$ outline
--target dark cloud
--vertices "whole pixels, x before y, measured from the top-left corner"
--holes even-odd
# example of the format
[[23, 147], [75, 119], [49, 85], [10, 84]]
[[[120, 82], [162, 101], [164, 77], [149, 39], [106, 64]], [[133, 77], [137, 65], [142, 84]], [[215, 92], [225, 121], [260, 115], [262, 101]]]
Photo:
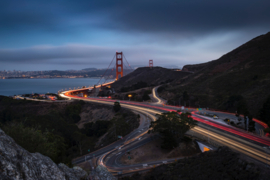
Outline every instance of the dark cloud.
[[110, 57], [114, 51], [112, 48], [100, 47], [96, 46], [84, 45], [74, 44], [70, 44], [72, 45], [58, 46], [40, 46], [27, 48], [15, 49], [0, 49], [0, 62], [5, 62], [7, 61], [11, 63], [32, 63], [49, 62], [53, 60], [62, 59], [62, 60], [61, 64], [70, 59], [74, 60], [79, 59], [87, 59], [87, 58], [93, 61], [95, 59], [103, 59], [107, 57]]
[[[97, 1], [82, 0], [78, 1], [70, 0], [9, 0], [0, 2], [0, 38], [1, 42], [0, 57], [0, 63], [4, 64], [32, 64], [37, 63], [61, 65], [62, 64], [69, 65], [93, 63], [98, 64], [108, 64], [115, 52], [114, 47], [120, 46], [119, 50], [123, 51], [136, 64], [142, 64], [149, 59], [155, 59], [155, 63], [173, 63], [178, 64], [200, 62], [216, 59], [220, 56], [256, 36], [269, 31], [270, 27], [270, 0], [226, 0], [222, 1], [216, 0], [136, 0], [132, 1], [124, 0], [101, 0]], [[29, 46], [43, 44], [54, 44], [56, 46], [41, 46], [26, 48], [22, 48], [21, 43]], [[83, 41], [88, 32], [90, 34], [87, 40]], [[79, 44], [62, 45], [75, 42]], [[95, 45], [80, 45], [89, 43]], [[108, 37], [111, 35], [116, 37]], [[8, 49], [5, 47], [13, 47]]]
[[110, 27], [117, 29], [146, 32], [151, 33], [159, 32], [164, 33], [170, 33], [179, 34], [185, 36], [190, 36], [198, 34], [212, 33], [218, 31], [242, 30], [246, 28], [262, 27], [269, 28], [270, 16], [270, 1], [263, 0], [259, 1], [247, 0], [241, 0], [211, 1], [207, 0], [201, 1], [202, 0], [185, 1], [187, 0], [179, 1], [166, 1], [153, 0], [155, 1], [136, 0], [125, 4], [116, 9], [118, 10], [110, 13], [114, 24], [110, 24]]
[[157, 32], [168, 33], [183, 34], [183, 36], [196, 34], [209, 33], [217, 31], [224, 31], [254, 27], [255, 26], [269, 28], [270, 16], [270, 0], [260, 0], [256, 1], [252, 0], [228, 0], [224, 1], [208, 0], [194, 0], [190, 1], [182, 0], [172, 0], [168, 1], [160, 0], [139, 0], [133, 1], [119, 0], [113, 1], [109, 0], [105, 1], [50, 1], [40, 1], [36, 0], [20, 1], [10, 0], [6, 2], [2, 2], [0, 9], [0, 23], [6, 27], [14, 30], [14, 27], [21, 29], [26, 27], [36, 29], [61, 31], [68, 31], [73, 28], [84, 26], [86, 28], [92, 27], [107, 28], [120, 31], [138, 31], [148, 33], [153, 33]]
[[[94, 66], [102, 66], [104, 67], [109, 65], [115, 54], [115, 48], [108, 47], [96, 46], [77, 44], [69, 44], [71, 45], [55, 46], [40, 46], [27, 48], [11, 49], [0, 49], [0, 63], [19, 64], [60, 64], [64, 65], [85, 64], [91, 64]], [[135, 63], [145, 62], [149, 59], [150, 55], [149, 54], [160, 51], [161, 53], [165, 52], [155, 49], [157, 48], [151, 48], [151, 49], [143, 47], [134, 49], [133, 47], [127, 48], [121, 48], [124, 53], [125, 57], [134, 64]]]

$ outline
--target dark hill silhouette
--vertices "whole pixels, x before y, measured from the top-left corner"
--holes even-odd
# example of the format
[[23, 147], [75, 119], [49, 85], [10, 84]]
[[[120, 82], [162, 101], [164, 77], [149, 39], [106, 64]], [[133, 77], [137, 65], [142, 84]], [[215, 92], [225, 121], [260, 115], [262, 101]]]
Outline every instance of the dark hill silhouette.
[[[194, 71], [194, 73], [184, 79], [179, 79], [166, 88], [166, 89], [162, 94], [163, 98], [174, 100], [181, 98], [184, 91], [187, 91], [190, 96], [191, 106], [210, 107], [220, 109], [229, 110], [235, 112], [237, 105], [237, 101], [244, 98], [247, 102], [248, 109], [255, 116], [259, 117], [259, 110], [270, 94], [270, 32], [268, 33], [257, 37], [244, 44], [216, 60], [201, 64], [193, 65], [187, 65], [183, 67], [183, 70], [190, 71]], [[174, 94], [169, 97], [168, 94]]]
[[142, 67], [138, 68], [134, 71], [125, 76], [124, 76], [114, 83], [112, 86], [116, 91], [118, 91], [123, 87], [129, 87], [140, 82], [148, 83], [146, 84], [149, 86], [154, 86], [173, 81], [185, 77], [190, 74], [189, 72], [175, 71], [173, 70], [160, 67], [154, 67], [152, 68], [148, 67]]

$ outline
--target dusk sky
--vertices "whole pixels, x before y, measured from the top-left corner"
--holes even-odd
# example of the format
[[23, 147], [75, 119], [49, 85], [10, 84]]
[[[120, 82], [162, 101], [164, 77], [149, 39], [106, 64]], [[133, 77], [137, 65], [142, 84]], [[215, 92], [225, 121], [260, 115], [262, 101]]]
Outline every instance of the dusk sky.
[[80, 69], [93, 67], [106, 69], [117, 51], [122, 51], [132, 67], [147, 66], [149, 58], [154, 60], [154, 66], [172, 66], [181, 67], [187, 64], [196, 64], [216, 59], [255, 37], [270, 31], [270, 0], [132, 0], [73, 0], [0, 0], [0, 70], [57, 70]]

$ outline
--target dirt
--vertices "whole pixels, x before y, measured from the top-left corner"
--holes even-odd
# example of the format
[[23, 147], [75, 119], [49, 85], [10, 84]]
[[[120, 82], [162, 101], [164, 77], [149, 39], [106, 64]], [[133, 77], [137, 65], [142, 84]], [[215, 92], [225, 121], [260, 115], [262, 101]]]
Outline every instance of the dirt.
[[83, 125], [90, 122], [95, 122], [98, 120], [110, 120], [114, 117], [115, 113], [112, 108], [112, 106], [108, 106], [104, 105], [103, 106], [95, 104], [87, 104], [83, 106], [82, 111], [80, 115], [81, 119], [77, 124], [77, 125], [79, 128], [83, 128]]
[[[130, 154], [126, 153], [121, 158], [121, 162], [124, 164], [134, 164], [147, 162], [165, 159], [182, 157], [195, 155], [196, 154], [200, 153], [200, 151], [198, 145], [193, 142], [189, 143], [191, 144], [186, 145], [182, 142], [179, 147], [172, 150], [166, 150], [161, 148], [160, 146], [162, 142], [162, 140], [160, 139], [156, 139], [151, 142], [131, 151], [130, 150]], [[132, 157], [129, 161], [128, 156]]]

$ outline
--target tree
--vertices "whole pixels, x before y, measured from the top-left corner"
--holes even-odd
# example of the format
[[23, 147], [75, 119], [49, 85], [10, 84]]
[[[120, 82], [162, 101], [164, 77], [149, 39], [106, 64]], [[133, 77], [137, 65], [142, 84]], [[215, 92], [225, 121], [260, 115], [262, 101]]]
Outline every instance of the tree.
[[[241, 121], [242, 120], [240, 115], [243, 115], [244, 119], [245, 129], [248, 129], [248, 131], [254, 131], [255, 129], [255, 122], [251, 119], [253, 119], [253, 116], [249, 113], [247, 103], [245, 99], [242, 99], [238, 102], [237, 107], [237, 112], [236, 116], [237, 116], [239, 121]], [[249, 120], [248, 128], [247, 125], [247, 116]]]
[[146, 101], [151, 99], [149, 95], [148, 95], [146, 91], [145, 92], [142, 97], [143, 100]]
[[189, 100], [189, 96], [186, 90], [185, 92], [184, 90], [183, 95], [183, 99], [185, 103], [185, 107], [186, 106], [186, 102]]
[[270, 133], [270, 128], [265, 128], [264, 131], [266, 133]]
[[61, 157], [64, 156], [66, 146], [63, 138], [50, 132], [47, 130], [44, 132], [36, 128], [27, 127], [22, 123], [11, 123], [3, 127], [3, 130], [10, 136], [21, 146], [27, 150], [32, 153], [36, 152], [40, 152], [42, 154], [46, 156], [49, 156], [54, 162], [59, 163], [61, 162]]
[[113, 108], [115, 112], [118, 112], [121, 108], [120, 102], [116, 101], [115, 103], [114, 101], [114, 105]]
[[163, 137], [163, 143], [162, 147], [164, 148], [168, 148], [170, 149], [174, 147], [177, 147], [177, 145], [183, 138], [185, 133], [189, 130], [197, 125], [197, 122], [192, 118], [190, 113], [181, 113], [181, 115], [180, 115], [176, 112], [166, 112], [168, 113], [163, 113], [159, 115], [157, 120], [151, 123], [150, 127], [154, 128], [150, 131], [153, 133], [157, 132], [161, 134]]
[[83, 134], [80, 134], [82, 133], [76, 131], [73, 135], [73, 139], [74, 139], [79, 149], [80, 153], [81, 156], [83, 152], [83, 149], [86, 143], [84, 142], [87, 140], [87, 136]]
[[260, 119], [266, 123], [270, 126], [270, 95], [266, 100], [264, 104], [263, 105], [262, 109], [260, 111]]

